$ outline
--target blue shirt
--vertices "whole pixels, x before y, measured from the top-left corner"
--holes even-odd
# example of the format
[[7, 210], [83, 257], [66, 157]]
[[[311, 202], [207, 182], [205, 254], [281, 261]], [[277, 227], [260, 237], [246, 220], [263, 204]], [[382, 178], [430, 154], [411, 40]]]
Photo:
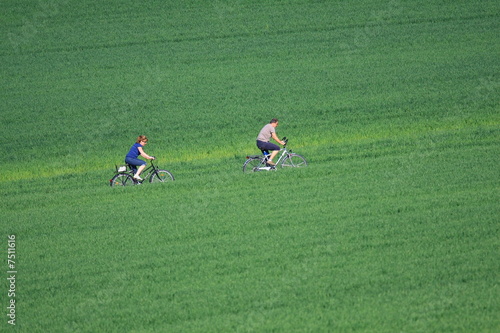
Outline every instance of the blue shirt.
[[126, 156], [126, 158], [129, 157], [135, 159], [140, 155], [138, 148], [143, 146], [139, 143], [135, 143], [130, 149], [130, 150]]

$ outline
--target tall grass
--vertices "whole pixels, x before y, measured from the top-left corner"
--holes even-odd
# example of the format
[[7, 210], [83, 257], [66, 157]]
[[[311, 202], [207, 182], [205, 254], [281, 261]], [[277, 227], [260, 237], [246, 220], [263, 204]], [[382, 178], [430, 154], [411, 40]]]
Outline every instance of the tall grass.
[[[27, 332], [58, 331], [328, 332], [333, 331], [386, 332], [492, 332], [499, 329], [498, 275], [499, 123], [498, 5], [495, 1], [439, 3], [391, 1], [325, 2], [321, 1], [207, 2], [193, 1], [175, 3], [89, 2], [5, 2], [0, 28], [0, 75], [2, 124], [0, 188], [3, 236], [18, 235], [18, 330]], [[259, 129], [273, 117], [281, 118], [278, 133], [290, 138], [290, 148], [308, 158], [308, 168], [244, 175], [241, 170], [246, 154], [256, 154], [255, 139]], [[114, 165], [121, 163], [129, 147], [140, 133], [151, 138], [146, 150], [177, 177], [175, 182], [118, 189], [109, 187]]]

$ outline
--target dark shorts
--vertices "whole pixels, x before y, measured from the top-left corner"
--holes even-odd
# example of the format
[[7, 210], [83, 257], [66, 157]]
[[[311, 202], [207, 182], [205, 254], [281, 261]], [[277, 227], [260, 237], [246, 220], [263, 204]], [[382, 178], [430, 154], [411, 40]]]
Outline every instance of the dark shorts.
[[133, 166], [139, 166], [147, 164], [144, 160], [131, 158], [126, 156], [125, 163], [129, 164]]
[[257, 141], [257, 146], [259, 149], [264, 151], [265, 150], [273, 151], [280, 150], [280, 147], [277, 145], [269, 142], [265, 142], [258, 140]]

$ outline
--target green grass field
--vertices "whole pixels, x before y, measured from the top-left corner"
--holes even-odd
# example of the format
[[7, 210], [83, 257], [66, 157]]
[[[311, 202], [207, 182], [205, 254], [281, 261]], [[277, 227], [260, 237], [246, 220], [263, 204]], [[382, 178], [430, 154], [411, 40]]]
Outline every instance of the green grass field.
[[[499, 242], [500, 220], [500, 3], [490, 0], [477, 3], [463, 0], [434, 2], [398, 0], [328, 1], [315, 0], [161, 1], [18, 1], [6, 0], [0, 15], [1, 152], [0, 169], [2, 267], [0, 331], [49, 332], [500, 332]], [[289, 147], [308, 159], [308, 168], [244, 175], [241, 169], [246, 155], [258, 153], [254, 140], [261, 127], [273, 117], [281, 119], [277, 134], [290, 138]], [[108, 186], [114, 170], [140, 133], [151, 138], [145, 152], [159, 157], [159, 165], [175, 174], [176, 182], [120, 188]], [[15, 297], [9, 295], [8, 236], [16, 235]], [[15, 326], [8, 323], [10, 301], [15, 300]]]

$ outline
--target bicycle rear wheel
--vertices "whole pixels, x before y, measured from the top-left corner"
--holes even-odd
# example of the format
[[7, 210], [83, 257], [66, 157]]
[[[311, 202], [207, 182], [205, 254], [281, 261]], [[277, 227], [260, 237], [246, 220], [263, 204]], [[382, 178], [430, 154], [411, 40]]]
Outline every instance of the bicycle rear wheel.
[[155, 171], [150, 178], [150, 183], [168, 182], [174, 180], [174, 176], [168, 171], [166, 170], [160, 169], [156, 171]]
[[282, 164], [280, 165], [283, 167], [303, 167], [307, 166], [307, 162], [305, 158], [303, 156], [293, 153], [291, 153], [284, 159]]
[[119, 186], [130, 186], [135, 184], [135, 182], [131, 175], [124, 173], [119, 173], [121, 174], [116, 174], [110, 181], [110, 186], [114, 187]]
[[249, 157], [245, 162], [243, 165], [243, 172], [246, 173], [251, 173], [257, 171], [258, 171], [259, 166], [263, 165], [262, 164], [262, 158], [260, 157]]

